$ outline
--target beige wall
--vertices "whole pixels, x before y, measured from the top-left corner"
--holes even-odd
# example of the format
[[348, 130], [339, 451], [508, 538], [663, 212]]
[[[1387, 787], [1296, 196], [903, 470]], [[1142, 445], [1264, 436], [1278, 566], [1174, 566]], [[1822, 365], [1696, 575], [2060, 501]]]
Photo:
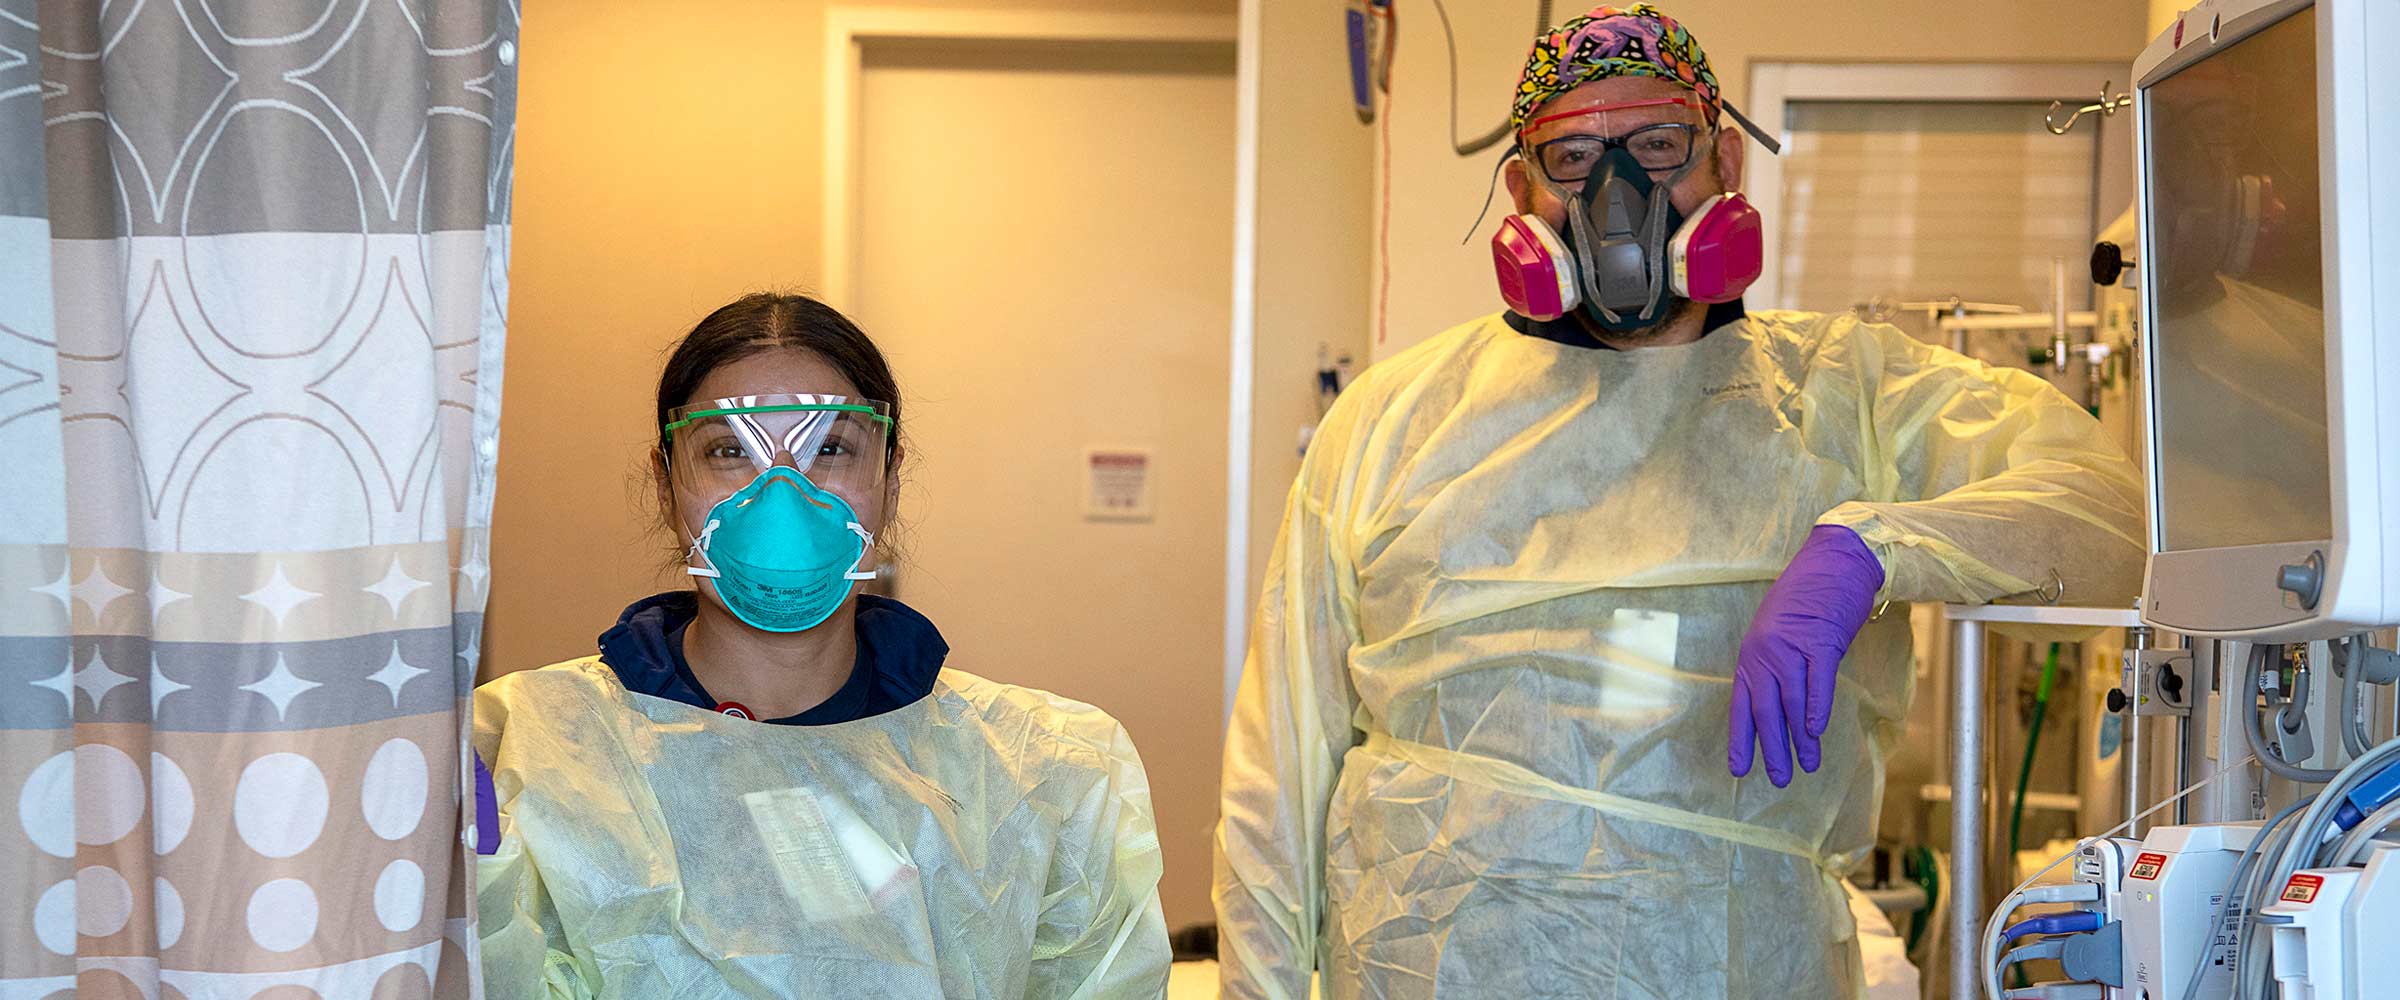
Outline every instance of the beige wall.
[[[510, 324], [490, 607], [482, 670], [484, 677], [591, 653], [595, 637], [631, 599], [683, 582], [660, 572], [666, 554], [634, 499], [641, 453], [654, 430], [651, 398], [662, 350], [707, 311], [747, 290], [779, 286], [810, 288], [820, 280], [824, 1], [782, 0], [663, 5], [625, 0], [580, 0], [530, 11], [522, 36]], [[891, 6], [1232, 13], [1233, 0], [914, 0]]]
[[[1728, 96], [1738, 107], [1747, 95], [1750, 66], [1755, 61], [2123, 61], [2128, 67], [2146, 39], [2144, 0], [2021, 0], [2011, 3], [1952, 3], [1933, 0], [1875, 0], [1800, 8], [1744, 0], [1664, 0], [1661, 6], [1691, 29], [1707, 52]], [[1400, 39], [1392, 85], [1388, 313], [1379, 358], [1459, 322], [1498, 310], [1486, 244], [1495, 221], [1487, 218], [1467, 244], [1460, 245], [1492, 172], [1491, 155], [1462, 159], [1450, 150], [1449, 90], [1443, 37], [1430, 0], [1399, 0]], [[1508, 11], [1458, 19], [1461, 132], [1479, 133], [1500, 120], [1532, 34], [1532, 3], [1505, 5]], [[1504, 191], [1497, 196], [1492, 212], [1507, 212]], [[1559, 4], [1560, 20], [1581, 4]]]
[[1250, 0], [1261, 5], [1261, 75], [1251, 517], [1245, 623], [1255, 614], [1256, 595], [1299, 461], [1298, 431], [1316, 420], [1315, 374], [1320, 343], [1353, 355], [1361, 371], [1369, 360], [1367, 308], [1371, 262], [1363, 250], [1372, 242], [1373, 131], [1357, 121], [1348, 98], [1347, 63], [1342, 21], [1332, 5]]

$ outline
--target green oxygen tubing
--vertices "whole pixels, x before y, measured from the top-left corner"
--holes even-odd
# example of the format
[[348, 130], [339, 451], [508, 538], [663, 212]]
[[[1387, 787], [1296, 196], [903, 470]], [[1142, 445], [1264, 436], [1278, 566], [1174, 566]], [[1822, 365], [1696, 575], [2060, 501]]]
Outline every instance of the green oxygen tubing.
[[[2033, 703], [2009, 826], [2007, 863], [2013, 865], [2019, 846], [2020, 832], [2031, 771], [2034, 763], [2046, 713], [2055, 681], [2061, 652], [2061, 643], [2054, 642], [2049, 645], [2046, 660]], [[2021, 981], [2023, 973], [2020, 967], [2017, 974]]]

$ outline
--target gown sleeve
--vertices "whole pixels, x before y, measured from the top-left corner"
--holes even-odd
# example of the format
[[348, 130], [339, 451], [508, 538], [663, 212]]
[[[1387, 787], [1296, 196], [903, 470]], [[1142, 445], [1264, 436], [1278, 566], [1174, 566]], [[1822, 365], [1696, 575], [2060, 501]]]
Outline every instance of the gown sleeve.
[[1818, 523], [1845, 525], [1858, 533], [1887, 569], [1883, 600], [1976, 603], [2036, 593], [2065, 606], [2128, 607], [2139, 590], [2144, 557], [2142, 493], [2137, 471], [2092, 415], [2030, 371], [1993, 367], [1917, 340], [1894, 327], [1862, 324], [1827, 343], [1846, 390], [1829, 394], [1820, 416], [1855, 426], [1855, 451], [1866, 497], [1834, 507]]
[[1362, 410], [1363, 384], [1344, 393], [1319, 427], [1287, 501], [1284, 519], [1270, 555], [1226, 743], [1219, 824], [1215, 841], [1213, 894], [1219, 929], [1220, 984], [1223, 996], [1251, 1000], [1304, 1000], [1318, 963], [1320, 932], [1325, 912], [1326, 816], [1344, 756], [1357, 739], [1351, 721], [1359, 700], [1349, 677], [1348, 653], [1358, 641], [1356, 565], [1329, 509], [1340, 491]]
[[478, 690], [475, 698], [476, 752], [490, 764], [500, 829], [499, 843], [493, 854], [477, 856], [478, 939], [485, 996], [491, 1000], [582, 1000], [596, 995], [569, 946], [558, 914], [545, 888], [539, 864], [515, 823], [512, 806], [523, 787], [522, 776], [507, 752], [502, 738], [509, 704], [497, 685]]
[[1058, 844], [1036, 934], [1026, 997], [1157, 998], [1165, 993], [1172, 957], [1158, 887], [1164, 867], [1146, 774], [1128, 733], [1112, 720], [1106, 720], [1108, 736], [1094, 748], [1078, 748], [1077, 756], [1096, 751], [1097, 774], [1071, 812]]

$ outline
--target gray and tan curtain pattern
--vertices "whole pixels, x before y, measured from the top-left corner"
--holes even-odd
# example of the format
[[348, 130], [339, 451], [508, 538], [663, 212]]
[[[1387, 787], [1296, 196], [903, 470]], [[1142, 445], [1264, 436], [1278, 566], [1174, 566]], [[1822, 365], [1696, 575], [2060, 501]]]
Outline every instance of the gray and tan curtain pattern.
[[518, 4], [498, 0], [0, 0], [0, 999], [288, 1000], [470, 996], [475, 952], [462, 749], [486, 590], [507, 282]]

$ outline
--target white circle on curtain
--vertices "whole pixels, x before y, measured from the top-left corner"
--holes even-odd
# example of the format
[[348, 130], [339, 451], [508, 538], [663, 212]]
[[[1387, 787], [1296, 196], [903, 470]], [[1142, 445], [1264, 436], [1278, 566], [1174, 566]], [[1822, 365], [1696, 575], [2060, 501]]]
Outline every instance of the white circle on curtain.
[[310, 847], [321, 832], [327, 816], [329, 794], [322, 774], [311, 760], [297, 753], [279, 752], [258, 758], [245, 768], [237, 784], [234, 807], [235, 824], [243, 841], [260, 854], [272, 858], [288, 858]]
[[424, 877], [421, 868], [412, 861], [401, 859], [392, 862], [383, 869], [377, 881], [374, 892], [374, 908], [379, 921], [388, 931], [399, 932], [409, 930], [421, 922], [425, 910]]
[[154, 751], [151, 756], [152, 817], [155, 853], [162, 855], [172, 852], [188, 834], [194, 816], [195, 804], [192, 789], [187, 776], [171, 759]]
[[166, 879], [162, 877], [154, 881], [154, 905], [158, 945], [161, 949], [172, 948], [177, 942], [183, 929], [184, 911], [180, 895]]
[[405, 739], [395, 738], [383, 743], [372, 756], [366, 768], [361, 789], [361, 806], [367, 825], [378, 836], [391, 841], [406, 837], [416, 829], [427, 806], [428, 770], [425, 756], [415, 743]]
[[105, 866], [92, 866], [79, 869], [76, 878], [76, 921], [78, 934], [89, 937], [107, 937], [122, 931], [131, 915], [133, 901], [130, 887], [118, 872]]
[[253, 893], [248, 904], [246, 917], [248, 930], [255, 943], [268, 950], [280, 953], [293, 951], [307, 944], [316, 934], [318, 915], [318, 901], [313, 890], [303, 881], [286, 878], [268, 882]]
[[146, 786], [138, 765], [121, 750], [104, 744], [88, 743], [76, 746], [74, 783], [79, 793], [75, 797], [75, 831], [78, 842], [93, 846], [112, 844], [130, 833], [139, 823], [145, 811]]
[[74, 855], [74, 751], [68, 750], [58, 753], [34, 768], [21, 789], [18, 799], [18, 818], [25, 833], [39, 850], [53, 857], [70, 858]]
[[58, 955], [71, 956], [75, 955], [77, 923], [76, 880], [68, 879], [54, 884], [39, 897], [34, 908], [34, 928], [37, 939], [46, 949]]

